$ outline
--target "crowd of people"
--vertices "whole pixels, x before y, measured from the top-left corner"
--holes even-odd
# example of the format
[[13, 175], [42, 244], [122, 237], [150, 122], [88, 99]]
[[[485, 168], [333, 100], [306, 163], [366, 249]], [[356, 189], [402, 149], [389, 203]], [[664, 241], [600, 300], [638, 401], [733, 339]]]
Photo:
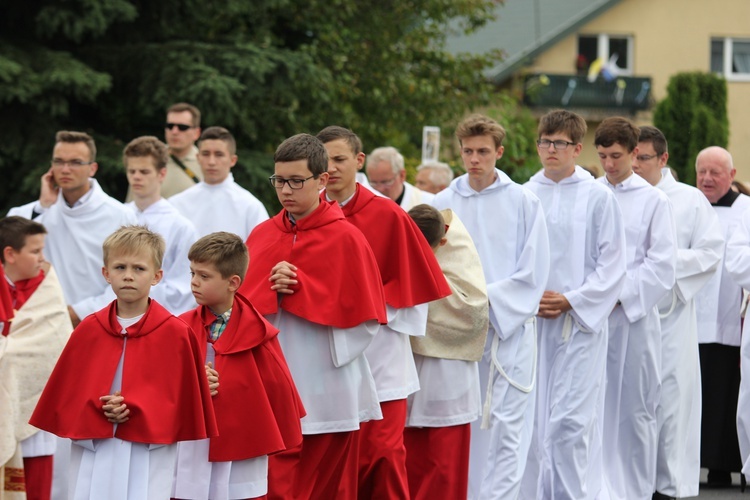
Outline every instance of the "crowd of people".
[[256, 197], [235, 182], [230, 171], [238, 160], [232, 132], [216, 125], [202, 130], [199, 109], [182, 102], [167, 109], [164, 142], [153, 136], [136, 137], [123, 150], [123, 166], [130, 187], [124, 204], [107, 195], [96, 181], [96, 144], [86, 132], [58, 131], [38, 200], [12, 209], [0, 223], [0, 479], [5, 494], [37, 499], [539, 499], [665, 499], [698, 496], [700, 468], [707, 468], [709, 485], [731, 485], [731, 472], [750, 473], [749, 383], [741, 384], [740, 372], [750, 370], [750, 340], [742, 336], [743, 289], [750, 288], [750, 198], [731, 189], [735, 174], [730, 152], [713, 145], [696, 157], [697, 188], [678, 182], [668, 167], [668, 141], [658, 129], [615, 116], [601, 121], [594, 142], [604, 175], [597, 179], [577, 163], [588, 126], [581, 116], [566, 110], [551, 111], [539, 120], [537, 145], [541, 169], [521, 186], [496, 166], [503, 156], [504, 127], [485, 115], [470, 115], [456, 129], [465, 174], [456, 178], [447, 163], [420, 164], [414, 185], [407, 182], [403, 156], [393, 147], [377, 147], [367, 156], [356, 133], [338, 125], [288, 138], [277, 147], [269, 181], [283, 209], [271, 218]]

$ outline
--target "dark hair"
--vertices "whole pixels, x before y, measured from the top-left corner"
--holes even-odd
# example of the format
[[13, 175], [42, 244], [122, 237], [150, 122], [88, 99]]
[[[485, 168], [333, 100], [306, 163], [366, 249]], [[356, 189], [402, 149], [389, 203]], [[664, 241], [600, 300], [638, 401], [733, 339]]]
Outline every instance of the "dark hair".
[[236, 142], [234, 136], [226, 129], [222, 127], [214, 126], [208, 128], [203, 131], [199, 139], [199, 143], [205, 140], [219, 140], [223, 141], [227, 144], [229, 152], [233, 156], [236, 152]]
[[131, 142], [127, 144], [123, 151], [123, 164], [127, 167], [129, 158], [136, 157], [150, 157], [153, 159], [157, 172], [167, 167], [169, 157], [168, 146], [154, 136], [142, 136], [132, 140]]
[[651, 126], [642, 126], [640, 130], [639, 138], [638, 142], [651, 142], [655, 151], [658, 156], [662, 156], [666, 152], [668, 152], [668, 143], [663, 133], [658, 128]]
[[352, 131], [343, 127], [337, 126], [328, 126], [319, 132], [316, 137], [324, 144], [340, 139], [344, 139], [351, 149], [354, 155], [358, 154], [363, 151], [362, 143], [359, 137]]
[[541, 117], [538, 127], [538, 136], [540, 139], [542, 135], [553, 135], [557, 133], [565, 134], [570, 137], [571, 142], [580, 143], [583, 139], [587, 130], [587, 125], [584, 119], [578, 114], [565, 110], [554, 110]]
[[596, 128], [594, 146], [609, 147], [616, 143], [626, 148], [630, 153], [636, 148], [639, 141], [639, 128], [630, 121], [621, 117], [609, 117], [602, 121], [600, 125]]
[[457, 127], [455, 134], [461, 144], [464, 139], [471, 137], [482, 136], [488, 135], [492, 137], [496, 148], [500, 147], [506, 135], [505, 129], [496, 121], [484, 115], [478, 114], [473, 114], [462, 121]]
[[198, 239], [191, 247], [188, 254], [188, 259], [193, 262], [213, 265], [225, 280], [237, 274], [243, 281], [246, 274], [249, 260], [247, 248], [241, 238], [234, 233], [224, 232], [215, 232]]
[[421, 204], [413, 207], [408, 211], [408, 215], [412, 218], [432, 248], [436, 248], [439, 244], [441, 240], [445, 235], [445, 223], [443, 218], [439, 211], [430, 205], [425, 204]]
[[201, 113], [199, 109], [195, 106], [191, 104], [183, 102], [172, 104], [167, 110], [167, 114], [173, 112], [177, 113], [187, 111], [191, 113], [192, 117], [192, 127], [199, 127], [201, 122]]
[[308, 134], [298, 134], [284, 140], [277, 148], [274, 155], [274, 162], [290, 162], [300, 160], [307, 160], [309, 170], [316, 178], [321, 174], [327, 171], [328, 165], [328, 157], [327, 152], [322, 142], [317, 138]]
[[9, 247], [19, 253], [26, 244], [26, 238], [30, 236], [47, 233], [46, 228], [41, 224], [25, 218], [17, 216], [11, 216], [0, 219], [0, 260], [4, 265], [4, 248]]
[[84, 143], [89, 150], [90, 154], [89, 162], [96, 162], [96, 146], [93, 138], [89, 134], [82, 132], [61, 130], [57, 132], [55, 138], [56, 143]]

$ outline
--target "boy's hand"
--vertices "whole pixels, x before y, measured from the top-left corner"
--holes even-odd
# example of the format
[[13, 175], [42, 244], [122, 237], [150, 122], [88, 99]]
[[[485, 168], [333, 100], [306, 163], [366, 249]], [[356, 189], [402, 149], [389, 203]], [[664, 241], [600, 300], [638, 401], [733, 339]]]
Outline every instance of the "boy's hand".
[[554, 319], [558, 317], [562, 314], [572, 309], [572, 307], [564, 295], [553, 291], [545, 291], [541, 300], [538, 313], [539, 318]]
[[298, 284], [297, 275], [296, 273], [297, 267], [287, 262], [283, 261], [277, 264], [272, 268], [269, 280], [273, 283], [271, 289], [278, 293], [287, 294], [292, 294], [295, 292], [290, 287]]
[[51, 167], [41, 178], [40, 195], [39, 201], [41, 206], [44, 208], [48, 208], [55, 203], [58, 197], [59, 189], [54, 180]]
[[213, 368], [212, 362], [210, 362], [205, 365], [206, 374], [209, 386], [210, 394], [213, 397], [218, 394], [219, 380], [219, 375], [217, 371]]
[[102, 407], [105, 416], [109, 422], [116, 424], [121, 424], [129, 420], [130, 411], [124, 403], [124, 399], [121, 395], [121, 391], [117, 391], [112, 395], [108, 395], [100, 397], [100, 400], [104, 403]]

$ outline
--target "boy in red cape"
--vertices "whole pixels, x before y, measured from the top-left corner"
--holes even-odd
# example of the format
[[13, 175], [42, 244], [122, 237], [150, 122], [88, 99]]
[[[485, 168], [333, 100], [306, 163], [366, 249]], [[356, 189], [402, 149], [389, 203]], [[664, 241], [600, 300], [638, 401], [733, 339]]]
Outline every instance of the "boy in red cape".
[[36, 427], [73, 440], [70, 469], [70, 497], [142, 500], [170, 497], [178, 441], [201, 439], [216, 435], [216, 427], [205, 370], [196, 336], [183, 321], [173, 316], [149, 296], [150, 288], [162, 279], [161, 263], [165, 246], [163, 238], [141, 226], [123, 226], [108, 237], [103, 244], [103, 275], [118, 297], [109, 306], [85, 318], [74, 331], [53, 371], [30, 421]]
[[[376, 196], [356, 182], [357, 171], [361, 169], [365, 159], [360, 139], [351, 130], [331, 125], [319, 132], [317, 137], [323, 142], [328, 153], [330, 178], [323, 196], [338, 203], [348, 221], [362, 231], [370, 245], [378, 263], [386, 298], [388, 321], [365, 352], [376, 382], [384, 420], [363, 425], [360, 435], [359, 484], [359, 498], [409, 498], [403, 437], [407, 408], [407, 397], [419, 389], [418, 377], [408, 336], [425, 336], [428, 302], [448, 296], [451, 292], [431, 248], [411, 218], [392, 200]], [[354, 260], [348, 256], [347, 265]]]
[[245, 276], [248, 266], [248, 253], [244, 243], [236, 234], [218, 231], [199, 239], [189, 250], [192, 290], [199, 307], [180, 316], [198, 335], [212, 393], [219, 436], [206, 440], [179, 443], [178, 460], [173, 497], [197, 500], [224, 500], [262, 497], [267, 491], [268, 455], [299, 445], [302, 440], [300, 421], [305, 413], [277, 338], [278, 330], [268, 323], [245, 297], [236, 293]]
[[55, 272], [44, 259], [43, 251], [45, 242], [46, 229], [40, 224], [21, 217], [11, 217], [0, 220], [0, 260], [5, 267], [0, 265], [0, 301], [4, 304], [5, 316], [0, 318], [2, 334], [0, 338], [0, 408], [2, 412], [0, 419], [0, 491], [25, 491], [27, 498], [44, 500], [50, 498], [56, 437], [29, 425], [28, 420], [51, 372], [73, 328], [71, 324], [62, 290]]
[[357, 496], [358, 431], [361, 422], [381, 418], [375, 383], [363, 352], [386, 319], [384, 295], [376, 261], [363, 235], [347, 221], [337, 205], [320, 201], [319, 193], [328, 179], [326, 150], [312, 135], [300, 134], [283, 141], [274, 154], [274, 174], [270, 180], [284, 209], [279, 214], [258, 226], [246, 241], [251, 258], [248, 276], [240, 291], [248, 296], [260, 311], [281, 330], [279, 339], [308, 414], [302, 421], [303, 440], [301, 445], [271, 457], [269, 461], [269, 499], [351, 499]]

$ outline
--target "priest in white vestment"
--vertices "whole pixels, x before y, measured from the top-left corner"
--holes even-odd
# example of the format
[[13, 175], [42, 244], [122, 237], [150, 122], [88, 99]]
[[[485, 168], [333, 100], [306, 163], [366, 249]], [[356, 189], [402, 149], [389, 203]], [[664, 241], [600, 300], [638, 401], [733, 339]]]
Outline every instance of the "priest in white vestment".
[[602, 417], [601, 412], [604, 399], [608, 333], [608, 318], [619, 297], [625, 278], [625, 236], [621, 211], [614, 195], [575, 162], [581, 151], [586, 124], [582, 117], [568, 111], [558, 110], [541, 117], [539, 128], [538, 153], [544, 169], [533, 176], [526, 186], [539, 197], [544, 208], [549, 236], [551, 257], [550, 274], [537, 318], [539, 356], [536, 416], [532, 444], [522, 486], [522, 498], [532, 500], [539, 498], [570, 499], [596, 499], [601, 491], [602, 460], [601, 447]]
[[603, 121], [597, 129], [595, 139], [599, 158], [606, 175], [598, 180], [614, 192], [623, 214], [626, 239], [626, 278], [618, 303], [609, 318], [609, 337], [603, 430], [604, 482], [609, 498], [625, 500], [650, 499], [654, 492], [658, 436], [656, 415], [661, 393], [661, 330], [657, 305], [674, 287], [677, 248], [674, 223], [669, 198], [633, 172], [632, 165], [636, 157], [639, 129], [625, 118], [613, 117]]
[[201, 182], [190, 188], [169, 198], [169, 200], [183, 216], [192, 221], [201, 237], [214, 232], [225, 231], [237, 234], [244, 241], [258, 224], [268, 219], [268, 214], [263, 204], [254, 196], [235, 182], [230, 170], [237, 162], [235, 139], [229, 131], [221, 127], [209, 127], [202, 133], [199, 143], [199, 151], [198, 158], [204, 178]]
[[677, 224], [677, 242], [676, 283], [671, 292], [659, 304], [662, 339], [662, 395], [657, 411], [658, 430], [659, 434], [655, 491], [664, 497], [692, 497], [699, 495], [700, 461], [701, 390], [697, 324], [694, 297], [713, 276], [721, 263], [724, 245], [724, 240], [717, 216], [703, 194], [697, 188], [676, 181], [666, 165], [669, 156], [666, 138], [656, 127], [645, 126], [640, 128], [640, 135], [634, 171], [669, 197]]
[[489, 429], [481, 429], [477, 422], [472, 423], [472, 431], [469, 482], [469, 497], [475, 499], [517, 499], [530, 444], [535, 404], [536, 358], [536, 333], [535, 316], [546, 285], [549, 271], [549, 245], [543, 208], [536, 196], [527, 189], [515, 183], [503, 172], [495, 168], [496, 161], [502, 157], [505, 132], [495, 121], [480, 115], [472, 115], [460, 124], [456, 132], [460, 142], [463, 162], [467, 173], [454, 180], [449, 188], [437, 194], [433, 204], [440, 209], [450, 208], [460, 217], [470, 234], [480, 256], [486, 280], [490, 307], [490, 325], [485, 351], [479, 366], [481, 387], [485, 397], [483, 422]]
[[[133, 200], [126, 204], [137, 215], [138, 223], [161, 235], [165, 239], [166, 247], [162, 263], [163, 279], [151, 291], [151, 297], [156, 300], [175, 316], [196, 307], [196, 303], [191, 292], [189, 261], [187, 257], [190, 247], [198, 238], [197, 232], [192, 222], [180, 214], [177, 209], [161, 196], [161, 189], [168, 171], [167, 162], [167, 146], [154, 137], [144, 136], [135, 139], [128, 144], [123, 153], [125, 168]], [[112, 301], [116, 297], [112, 293]]]
[[[711, 486], [727, 486], [732, 484], [731, 473], [739, 471], [742, 467], [736, 429], [737, 405], [740, 382], [741, 309], [742, 287], [728, 272], [725, 266], [721, 267], [696, 297], [696, 303], [702, 386], [701, 459], [701, 467], [708, 469], [707, 483]], [[750, 206], [750, 198], [731, 189], [736, 172], [731, 155], [726, 149], [718, 147], [709, 147], [700, 152], [696, 159], [696, 186], [704, 194], [715, 210], [726, 242], [738, 229], [742, 215]]]
[[382, 195], [388, 197], [394, 201], [406, 211], [419, 204], [430, 204], [435, 196], [406, 182], [406, 173], [403, 156], [394, 147], [381, 147], [373, 150], [367, 157], [366, 167], [367, 177], [371, 186]]

